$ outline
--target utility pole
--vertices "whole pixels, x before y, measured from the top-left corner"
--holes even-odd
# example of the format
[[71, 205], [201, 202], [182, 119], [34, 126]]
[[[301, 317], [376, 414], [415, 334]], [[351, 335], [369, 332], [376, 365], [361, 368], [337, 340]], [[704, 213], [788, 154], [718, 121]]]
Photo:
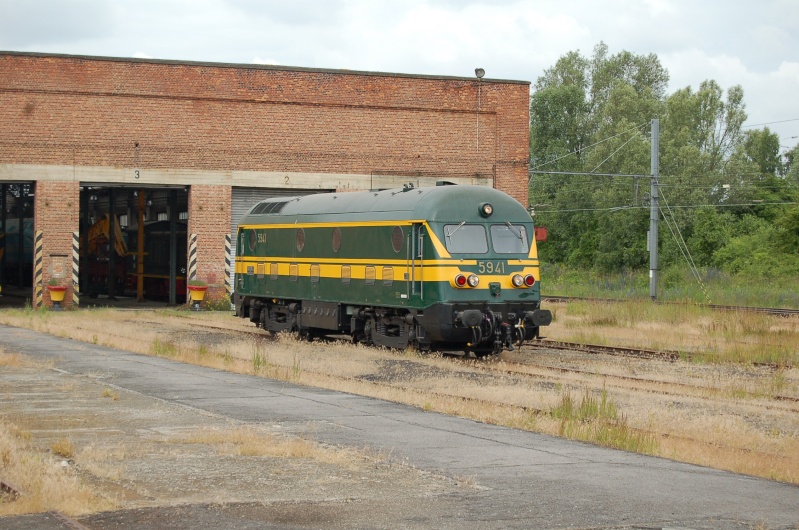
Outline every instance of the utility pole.
[[659, 210], [659, 186], [658, 182], [659, 172], [659, 119], [651, 119], [651, 180], [650, 203], [650, 227], [648, 241], [650, 256], [650, 278], [649, 291], [651, 299], [655, 300], [657, 296], [658, 252], [658, 232]]

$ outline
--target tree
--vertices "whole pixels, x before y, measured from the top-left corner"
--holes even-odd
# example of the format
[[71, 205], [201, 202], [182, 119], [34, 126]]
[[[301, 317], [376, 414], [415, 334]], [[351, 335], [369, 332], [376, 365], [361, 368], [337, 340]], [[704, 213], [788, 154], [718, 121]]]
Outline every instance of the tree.
[[799, 255], [799, 206], [794, 206], [786, 211], [775, 223], [778, 230], [776, 238], [776, 242], [779, 249], [784, 252], [795, 255]]
[[697, 210], [693, 217], [693, 226], [692, 234], [687, 241], [688, 247], [695, 258], [695, 264], [702, 266], [713, 265], [713, 255], [720, 249], [728, 244], [732, 236], [731, 230], [736, 220], [734, 216], [728, 213], [721, 213], [715, 208], [708, 206]]
[[780, 141], [778, 135], [772, 132], [766, 127], [765, 129], [748, 131], [744, 133], [743, 141], [740, 147], [741, 154], [750, 162], [755, 165], [761, 175], [774, 175], [783, 174], [784, 168], [781, 162], [779, 153], [780, 145]]
[[[668, 82], [668, 75], [655, 55], [640, 56], [627, 52], [610, 55], [605, 44], [600, 42], [590, 60], [573, 51], [567, 54], [537, 80], [531, 99], [531, 167], [555, 171], [627, 173], [647, 174], [649, 166], [649, 145], [646, 126], [659, 108]], [[645, 232], [637, 228], [645, 225], [646, 214], [640, 211], [598, 216], [597, 211], [622, 205], [633, 206], [637, 196], [635, 183], [628, 178], [618, 179], [534, 174], [531, 178], [530, 204], [546, 204], [558, 213], [542, 214], [535, 220], [549, 226], [550, 239], [541, 251], [545, 258], [578, 266], [598, 266], [609, 270], [618, 266], [639, 267], [646, 261]], [[626, 248], [617, 252], [611, 247], [620, 243]], [[609, 137], [610, 141], [595, 145], [599, 139]]]
[[792, 149], [786, 152], [783, 156], [785, 161], [781, 172], [786, 176], [786, 180], [794, 187], [799, 188], [799, 144]]
[[[766, 276], [770, 270], [786, 273], [799, 267], [799, 210], [785, 208], [799, 199], [799, 145], [780, 158], [780, 138], [768, 129], [744, 131], [743, 124], [747, 118], [743, 89], [736, 85], [724, 91], [713, 79], [702, 82], [697, 91], [688, 86], [667, 96], [668, 74], [654, 54], [638, 55], [625, 51], [612, 55], [604, 43], [599, 43], [588, 58], [574, 50], [561, 58], [536, 81], [530, 101], [531, 169], [561, 172], [648, 175], [650, 171], [650, 142], [648, 125], [653, 117], [660, 118], [660, 208], [670, 222], [660, 233], [660, 268], [683, 262], [684, 241], [696, 265]], [[530, 180], [530, 204], [538, 205], [536, 223], [548, 226], [550, 238], [541, 248], [542, 260], [606, 271], [647, 267], [646, 237], [649, 217], [643, 199], [648, 190], [648, 178], [566, 174], [533, 174]]]
[[[586, 95], [588, 84], [585, 74], [588, 67], [587, 61], [578, 55], [575, 51], [558, 60], [556, 66], [545, 71], [543, 76], [536, 82], [535, 91], [531, 97], [531, 132], [530, 139], [531, 165], [536, 166], [551, 162], [549, 169], [566, 168], [573, 171], [579, 166], [580, 150], [584, 146], [588, 128], [586, 122], [589, 107]], [[562, 161], [558, 160], [570, 153], [576, 153], [575, 157]]]

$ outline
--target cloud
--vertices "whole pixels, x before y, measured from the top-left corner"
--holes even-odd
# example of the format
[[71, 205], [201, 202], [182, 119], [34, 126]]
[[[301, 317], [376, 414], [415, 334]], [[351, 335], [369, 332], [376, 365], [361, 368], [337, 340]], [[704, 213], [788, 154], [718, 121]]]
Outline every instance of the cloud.
[[115, 26], [109, 3], [103, 0], [75, 0], [68, 2], [57, 0], [20, 1], [7, 0], [0, 2], [0, 46], [7, 48], [21, 50], [71, 41], [111, 36], [114, 32]]
[[279, 65], [280, 63], [273, 59], [263, 59], [259, 57], [254, 57], [251, 62], [254, 64], [267, 65]]
[[747, 124], [768, 124], [769, 129], [784, 138], [799, 135], [799, 122], [775, 123], [799, 117], [799, 99], [795, 98], [799, 91], [799, 61], [782, 61], [774, 70], [762, 72], [749, 68], [741, 58], [724, 54], [712, 55], [700, 50], [694, 49], [683, 52], [661, 55], [660, 59], [671, 74], [671, 92], [690, 85], [695, 91], [702, 81], [711, 79], [716, 81], [725, 91], [735, 85], [741, 85], [744, 90], [744, 100], [748, 117]]
[[315, 26], [329, 24], [339, 20], [340, 16], [346, 9], [348, 3], [344, 0], [293, 0], [289, 1], [283, 0], [223, 0], [219, 7], [223, 8], [228, 6], [249, 17], [256, 17], [260, 19], [268, 20], [273, 24], [280, 25], [284, 24], [292, 26]]
[[280, 64], [293, 66], [472, 77], [475, 66], [484, 68], [488, 78], [534, 81], [571, 50], [590, 58], [597, 43], [604, 41], [613, 55], [625, 50], [638, 55], [656, 54], [672, 76], [669, 92], [688, 85], [697, 88], [701, 80], [714, 79], [724, 88], [741, 83], [751, 118], [799, 117], [794, 99], [798, 89], [792, 70], [799, 61], [799, 3], [794, 0], [765, 0], [755, 3], [742, 0], [607, 0], [603, 2], [584, 0], [347, 0], [95, 0], [0, 0], [0, 49], [24, 51], [234, 63]]

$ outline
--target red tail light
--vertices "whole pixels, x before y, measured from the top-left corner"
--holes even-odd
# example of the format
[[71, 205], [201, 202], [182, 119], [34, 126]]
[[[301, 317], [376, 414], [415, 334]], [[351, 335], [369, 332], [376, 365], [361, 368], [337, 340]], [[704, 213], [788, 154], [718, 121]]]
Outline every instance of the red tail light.
[[467, 287], [471, 287], [473, 288], [479, 286], [479, 278], [477, 275], [473, 274], [468, 275], [468, 277], [462, 274], [458, 274], [454, 280], [455, 285], [460, 288]]
[[527, 287], [531, 287], [536, 283], [536, 279], [532, 275], [528, 275], [524, 277], [524, 282]]

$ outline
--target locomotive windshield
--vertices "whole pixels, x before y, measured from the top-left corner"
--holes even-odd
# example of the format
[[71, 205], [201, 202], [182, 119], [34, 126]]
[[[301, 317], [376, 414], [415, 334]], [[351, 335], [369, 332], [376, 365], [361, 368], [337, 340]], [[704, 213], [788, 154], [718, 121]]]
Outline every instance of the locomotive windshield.
[[462, 223], [458, 224], [454, 224], [444, 225], [445, 243], [448, 252], [455, 254], [485, 254], [488, 250], [487, 234], [483, 225], [474, 225]]
[[496, 253], [508, 254], [515, 253], [529, 253], [526, 230], [523, 225], [512, 225], [506, 222], [504, 225], [491, 225], [491, 235], [493, 248]]

